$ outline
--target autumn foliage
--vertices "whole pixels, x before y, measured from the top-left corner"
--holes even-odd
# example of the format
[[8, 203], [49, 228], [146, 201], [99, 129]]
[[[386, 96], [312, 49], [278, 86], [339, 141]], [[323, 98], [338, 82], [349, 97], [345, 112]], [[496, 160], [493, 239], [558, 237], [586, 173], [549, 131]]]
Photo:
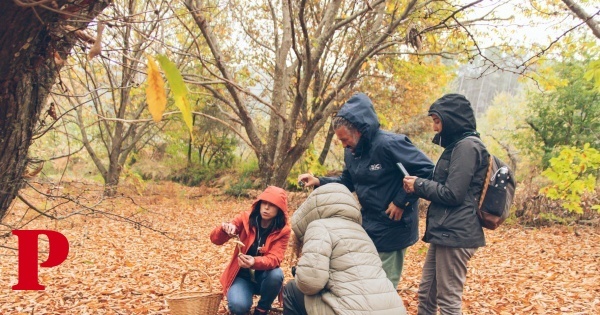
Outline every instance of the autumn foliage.
[[[16, 247], [16, 237], [8, 237], [1, 250], [0, 314], [168, 314], [165, 295], [180, 290], [210, 290], [209, 281], [198, 274], [190, 274], [183, 288], [178, 287], [182, 274], [191, 269], [202, 269], [209, 274], [213, 291], [220, 291], [218, 278], [233, 252], [235, 244], [231, 242], [221, 246], [212, 245], [207, 237], [211, 229], [249, 207], [252, 199], [239, 199], [223, 194], [220, 190], [201, 187], [186, 187], [171, 183], [147, 184], [142, 191], [131, 186], [118, 189], [121, 197], [105, 200], [97, 207], [98, 212], [59, 220], [37, 219], [24, 227], [28, 229], [52, 229], [62, 232], [70, 241], [70, 253], [66, 261], [58, 267], [40, 270], [39, 281], [46, 286], [46, 291], [13, 291], [9, 288], [16, 283], [17, 269]], [[464, 296], [464, 314], [595, 314], [600, 312], [598, 301], [600, 294], [600, 234], [596, 227], [557, 227], [530, 229], [507, 224], [494, 231], [486, 231], [487, 246], [479, 250], [471, 261]], [[427, 245], [420, 241], [408, 250], [403, 276], [398, 289], [410, 314], [416, 314], [418, 286]], [[26, 222], [38, 215], [18, 201], [5, 219], [7, 224]], [[295, 210], [307, 196], [307, 192], [290, 193], [290, 210]], [[66, 182], [57, 189], [66, 194], [81, 190], [80, 184]], [[291, 279], [292, 254], [290, 249], [282, 266], [287, 279]], [[73, 213], [72, 207], [62, 207], [52, 212], [57, 216]], [[97, 195], [92, 191], [82, 199], [96, 200], [103, 189], [99, 186]], [[126, 223], [114, 216], [126, 217], [136, 224]], [[254, 198], [259, 191], [249, 191]], [[39, 244], [43, 250], [46, 244], [42, 240]], [[225, 313], [224, 302], [219, 313]], [[424, 231], [424, 219], [419, 230]], [[29, 196], [30, 188], [23, 193]]]

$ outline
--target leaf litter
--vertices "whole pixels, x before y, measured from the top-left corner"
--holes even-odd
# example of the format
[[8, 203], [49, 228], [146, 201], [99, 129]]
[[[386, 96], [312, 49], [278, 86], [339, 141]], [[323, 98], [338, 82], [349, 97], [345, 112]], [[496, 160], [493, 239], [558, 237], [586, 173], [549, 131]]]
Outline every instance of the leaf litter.
[[[57, 230], [65, 235], [71, 244], [68, 259], [57, 267], [39, 269], [39, 282], [47, 288], [43, 291], [14, 291], [10, 288], [17, 283], [17, 252], [4, 247], [18, 248], [17, 237], [11, 236], [2, 241], [0, 268], [0, 314], [169, 314], [165, 296], [171, 293], [190, 291], [221, 292], [219, 277], [234, 253], [235, 240], [218, 247], [209, 242], [209, 233], [214, 227], [230, 220], [238, 213], [248, 209], [253, 200], [230, 197], [215, 189], [182, 186], [172, 183], [148, 184], [143, 195], [134, 194], [135, 205], [128, 199], [111, 199], [97, 206], [104, 211], [134, 217], [169, 236], [134, 225], [113, 220], [103, 215], [74, 216], [56, 222], [45, 218], [36, 219], [24, 228]], [[571, 227], [559, 226], [534, 229], [516, 225], [505, 225], [494, 231], [485, 230], [487, 246], [479, 249], [469, 264], [469, 270], [463, 296], [463, 314], [600, 314], [600, 232], [597, 227]], [[428, 244], [421, 241], [408, 249], [403, 274], [398, 290], [410, 314], [415, 314], [418, 305], [417, 292]], [[28, 207], [17, 201], [2, 223], [11, 224], [21, 219]], [[306, 193], [290, 193], [290, 211], [295, 210], [307, 195]], [[282, 266], [287, 280], [291, 279], [291, 259], [284, 259]], [[208, 275], [208, 279], [200, 274], [189, 273], [184, 284], [180, 286], [182, 275], [192, 269], [200, 269]], [[47, 243], [40, 239], [40, 251], [47, 250]], [[219, 314], [226, 314], [224, 301], [219, 308]], [[424, 221], [421, 217], [420, 233], [424, 232]], [[40, 261], [48, 255], [40, 254]], [[140, 206], [147, 210], [140, 212]]]

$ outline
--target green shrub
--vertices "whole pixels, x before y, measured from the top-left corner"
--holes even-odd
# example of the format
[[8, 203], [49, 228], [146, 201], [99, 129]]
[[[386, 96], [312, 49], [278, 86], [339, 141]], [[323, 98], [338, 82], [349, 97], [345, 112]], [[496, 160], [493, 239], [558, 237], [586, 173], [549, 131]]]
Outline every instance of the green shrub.
[[182, 169], [172, 175], [171, 176], [171, 180], [182, 184], [188, 186], [196, 186], [202, 183], [213, 179], [218, 171], [212, 167], [208, 167], [199, 165], [193, 165], [195, 166], [184, 168]]
[[[557, 156], [550, 159], [550, 166], [542, 173], [551, 183], [539, 191], [552, 200], [558, 200], [564, 208], [570, 212], [574, 212], [579, 214], [583, 213], [582, 202], [582, 197], [587, 194], [594, 194], [598, 180], [598, 171], [600, 168], [600, 151], [596, 150], [586, 143], [583, 148], [569, 147], [563, 148]], [[590, 207], [600, 213], [600, 205], [597, 204]]]
[[236, 173], [240, 174], [243, 177], [250, 177], [254, 175], [259, 170], [258, 161], [256, 158], [250, 158], [239, 163], [236, 168], [237, 168]]
[[240, 180], [235, 183], [234, 183], [227, 188], [225, 192], [228, 195], [234, 196], [239, 198], [240, 197], [250, 197], [250, 196], [247, 191], [248, 189], [252, 188], [252, 182], [249, 178], [245, 177], [241, 177]]

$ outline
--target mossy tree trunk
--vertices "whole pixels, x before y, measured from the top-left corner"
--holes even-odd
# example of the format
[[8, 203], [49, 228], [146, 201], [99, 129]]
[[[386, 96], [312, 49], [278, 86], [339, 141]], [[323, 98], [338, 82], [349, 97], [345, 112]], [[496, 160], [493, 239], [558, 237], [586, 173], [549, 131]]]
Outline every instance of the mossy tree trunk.
[[23, 185], [23, 177], [28, 161], [27, 155], [40, 115], [43, 111], [49, 91], [58, 78], [58, 74], [63, 61], [77, 42], [79, 31], [83, 29], [107, 6], [109, 1], [95, 0], [58, 0], [29, 6], [28, 2], [0, 1], [0, 66], [0, 221], [5, 215], [7, 210]]

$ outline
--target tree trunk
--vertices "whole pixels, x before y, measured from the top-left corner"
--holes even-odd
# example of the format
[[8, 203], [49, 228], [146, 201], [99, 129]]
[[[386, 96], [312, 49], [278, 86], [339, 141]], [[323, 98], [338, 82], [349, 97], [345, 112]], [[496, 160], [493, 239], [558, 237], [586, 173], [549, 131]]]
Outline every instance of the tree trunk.
[[331, 123], [326, 137], [324, 146], [318, 159], [319, 164], [323, 165], [329, 152], [333, 138], [335, 132], [333, 128], [333, 123]]
[[108, 171], [104, 177], [105, 183], [104, 191], [105, 195], [110, 196], [114, 196], [116, 193], [122, 168], [122, 166], [117, 162], [119, 161], [115, 162], [111, 161], [109, 165]]
[[271, 181], [273, 185], [280, 187], [286, 188], [287, 184], [286, 180], [288, 175], [293, 167], [295, 162], [301, 157], [301, 153], [297, 156], [290, 156], [284, 160], [282, 164], [276, 169]]
[[[191, 136], [188, 141], [187, 158], [187, 165], [189, 168], [192, 164], [192, 150], [193, 146], [192, 139]], [[192, 126], [196, 125], [195, 124], [196, 119], [196, 115], [193, 115], [192, 118]]]
[[[140, 19], [147, 22], [136, 26], [127, 22], [122, 26], [106, 29], [104, 37], [112, 39], [105, 42], [103, 58], [111, 58], [110, 52], [121, 51], [120, 60], [116, 58], [109, 61], [90, 62], [86, 56], [80, 53], [76, 55], [79, 68], [86, 72], [85, 79], [65, 71], [64, 78], [69, 78], [72, 89], [80, 88], [88, 91], [91, 96], [69, 96], [68, 99], [77, 114], [77, 124], [81, 133], [81, 140], [95, 165], [102, 175], [105, 183], [104, 193], [108, 196], [114, 196], [119, 181], [119, 177], [130, 153], [144, 146], [144, 139], [156, 124], [145, 121], [131, 122], [139, 119], [148, 110], [143, 98], [132, 96], [132, 90], [137, 84], [137, 73], [143, 73], [145, 65], [141, 60], [147, 43], [147, 37], [151, 37], [158, 29], [159, 18], [166, 10], [154, 12], [152, 3], [133, 0], [115, 2], [110, 14], [121, 14], [126, 21], [131, 17], [140, 14], [137, 10], [148, 13], [149, 17], [141, 14]], [[99, 119], [92, 124], [86, 114], [90, 109]], [[102, 98], [97, 91], [99, 86], [108, 87], [107, 94]], [[92, 103], [93, 107], [86, 107], [85, 112], [82, 104]], [[191, 150], [187, 154], [191, 160]], [[108, 159], [100, 158], [106, 154]], [[72, 109], [63, 109], [64, 113]], [[96, 138], [95, 144], [90, 143]], [[115, 64], [120, 65], [116, 69]]]
[[271, 185], [284, 188], [287, 186], [286, 180], [288, 175], [293, 167], [295, 162], [300, 158], [305, 149], [303, 150], [295, 150], [291, 152], [279, 163], [262, 163], [259, 159], [259, 168], [260, 176], [262, 183], [264, 187]]
[[[354, 11], [348, 11], [342, 0], [332, 0], [321, 6], [309, 1], [284, 1], [270, 8], [270, 15], [263, 18], [273, 19], [274, 31], [260, 39], [254, 39], [252, 30], [247, 32], [257, 46], [265, 48], [266, 55], [258, 57], [258, 68], [270, 75], [272, 85], [265, 90], [271, 90], [270, 99], [264, 99], [262, 95], [256, 95], [241, 82], [237, 82], [231, 66], [235, 57], [221, 47], [217, 34], [213, 32], [210, 14], [211, 9], [200, 1], [186, 0], [185, 4], [192, 15], [213, 58], [210, 62], [204, 62], [205, 58], [198, 58], [205, 67], [212, 68], [209, 76], [216, 76], [226, 90], [218, 90], [206, 84], [201, 84], [235, 114], [237, 123], [245, 129], [245, 135], [242, 139], [250, 146], [257, 156], [262, 184], [284, 187], [286, 178], [293, 165], [302, 155], [323, 125], [336, 109], [337, 101], [343, 100], [355, 82], [362, 66], [368, 59], [390, 45], [384, 44], [415, 9], [417, 0], [411, 0], [394, 8], [399, 13], [391, 15], [384, 14], [385, 0], [376, 0], [366, 5], [361, 5]], [[268, 111], [269, 126], [265, 133], [253, 113], [257, 103]], [[386, 25], [382, 26], [383, 16], [372, 21], [377, 14], [388, 17]], [[314, 10], [319, 13], [318, 19], [310, 12]], [[366, 43], [361, 38], [370, 38]]]
[[600, 25], [594, 20], [593, 15], [591, 16], [578, 4], [574, 1], [570, 0], [561, 0], [566, 6], [582, 20], [583, 20], [592, 31], [595, 36], [600, 39]]
[[32, 140], [33, 133], [50, 89], [57, 79], [61, 63], [72, 48], [76, 40], [76, 32], [64, 29], [68, 25], [77, 28], [84, 28], [108, 3], [96, 0], [73, 0], [70, 5], [66, 5], [67, 0], [55, 2], [59, 8], [76, 15], [73, 19], [87, 22], [69, 23], [67, 19], [72, 15], [63, 15], [38, 7], [19, 7], [12, 1], [0, 1], [0, 56], [0, 126], [0, 220], [1, 220], [23, 184], [23, 177], [28, 161], [27, 152]]

